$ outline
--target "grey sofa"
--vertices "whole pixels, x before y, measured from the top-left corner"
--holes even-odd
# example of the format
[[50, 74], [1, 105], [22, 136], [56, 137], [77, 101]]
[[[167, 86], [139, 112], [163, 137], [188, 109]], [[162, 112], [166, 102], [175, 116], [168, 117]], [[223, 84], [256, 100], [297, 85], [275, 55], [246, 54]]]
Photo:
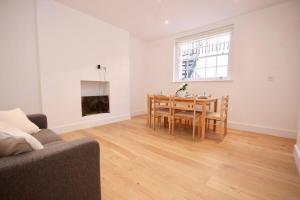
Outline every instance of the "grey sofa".
[[44, 149], [8, 157], [0, 158], [0, 199], [3, 200], [97, 200], [101, 199], [99, 158], [99, 145], [96, 141], [89, 139], [83, 139], [70, 142], [65, 142], [51, 130], [47, 129], [47, 119], [45, 115], [38, 114], [28, 116], [28, 118], [43, 130], [33, 135], [36, 138], [44, 145]]

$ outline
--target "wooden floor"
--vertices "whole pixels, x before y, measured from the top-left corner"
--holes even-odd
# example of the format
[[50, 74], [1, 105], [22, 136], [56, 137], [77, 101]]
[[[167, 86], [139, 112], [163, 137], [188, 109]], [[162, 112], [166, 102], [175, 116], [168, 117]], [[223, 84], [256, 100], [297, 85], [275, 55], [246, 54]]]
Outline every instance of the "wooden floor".
[[162, 128], [159, 132], [146, 127], [146, 119], [144, 115], [128, 121], [86, 129], [62, 135], [65, 140], [72, 140], [86, 137], [95, 139], [100, 143], [101, 155], [101, 178], [102, 200], [141, 200], [145, 199], [164, 200], [174, 199], [183, 200], [232, 200], [236, 199], [247, 200], [300, 200], [300, 180], [293, 160], [292, 151], [295, 140], [231, 130], [223, 140], [221, 135], [210, 133], [205, 141], [195, 142], [191, 141], [191, 130], [187, 128], [175, 129], [175, 136], [169, 136], [167, 129]]

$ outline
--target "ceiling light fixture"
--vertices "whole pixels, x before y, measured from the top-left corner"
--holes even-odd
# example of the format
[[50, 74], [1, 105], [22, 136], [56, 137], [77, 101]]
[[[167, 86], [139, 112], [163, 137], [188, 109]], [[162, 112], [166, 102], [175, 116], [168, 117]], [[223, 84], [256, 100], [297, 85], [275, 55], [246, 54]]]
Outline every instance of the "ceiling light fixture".
[[168, 25], [170, 23], [168, 22], [170, 21], [166, 20], [164, 21], [165, 25]]

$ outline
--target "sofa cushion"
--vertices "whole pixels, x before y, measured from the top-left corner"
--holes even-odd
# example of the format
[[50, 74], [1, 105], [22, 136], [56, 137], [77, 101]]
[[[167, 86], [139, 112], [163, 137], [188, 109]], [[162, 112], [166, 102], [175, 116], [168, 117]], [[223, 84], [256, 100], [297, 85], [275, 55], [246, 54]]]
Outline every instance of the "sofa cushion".
[[27, 142], [24, 138], [12, 136], [6, 133], [0, 131], [0, 157], [8, 156], [12, 155], [16, 155], [22, 153], [28, 152], [33, 150], [32, 148]]
[[59, 141], [63, 141], [58, 135], [51, 130], [47, 129], [42, 129], [38, 132], [31, 135], [34, 137], [42, 143], [43, 145], [46, 144]]

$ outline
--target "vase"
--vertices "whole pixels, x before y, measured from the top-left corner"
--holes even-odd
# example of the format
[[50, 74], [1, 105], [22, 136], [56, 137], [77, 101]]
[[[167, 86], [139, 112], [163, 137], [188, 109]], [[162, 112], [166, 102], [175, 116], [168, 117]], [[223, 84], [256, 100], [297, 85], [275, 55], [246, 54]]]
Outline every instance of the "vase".
[[176, 92], [176, 96], [181, 97], [185, 97], [186, 93], [186, 91], [185, 90], [181, 90], [181, 91]]

